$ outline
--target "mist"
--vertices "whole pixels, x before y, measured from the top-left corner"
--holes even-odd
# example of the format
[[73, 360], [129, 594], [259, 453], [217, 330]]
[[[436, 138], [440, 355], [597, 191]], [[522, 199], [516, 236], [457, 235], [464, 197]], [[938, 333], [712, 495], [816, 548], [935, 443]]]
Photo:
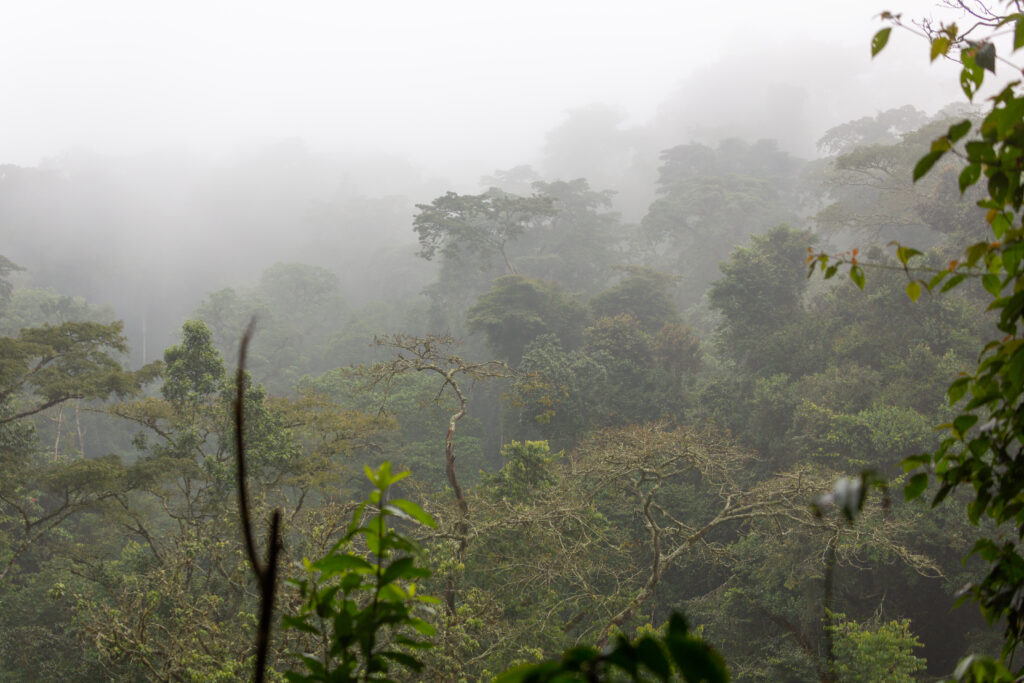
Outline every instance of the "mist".
[[[429, 281], [431, 265], [418, 262], [408, 221], [414, 206], [446, 191], [480, 192], [482, 175], [528, 164], [549, 180], [586, 177], [595, 189], [616, 191], [615, 205], [628, 221], [640, 221], [651, 199], [659, 152], [679, 143], [774, 139], [783, 150], [806, 159], [818, 155], [816, 141], [830, 126], [912, 101], [932, 112], [956, 97], [912, 36], [901, 36], [879, 64], [870, 61], [865, 38], [873, 29], [871, 12], [804, 2], [740, 5], [738, 22], [680, 3], [649, 3], [636, 8], [607, 2], [580, 4], [519, 3], [504, 9], [463, 2], [354, 7], [312, 2], [299, 10], [236, 3], [182, 4], [159, 14], [130, 2], [22, 4], [0, 30], [0, 59], [13, 66], [1, 85], [0, 127], [13, 133], [0, 140], [2, 218], [7, 255], [27, 269], [23, 281], [75, 292], [114, 307], [138, 334], [145, 309], [159, 307], [170, 320], [186, 314], [209, 289], [255, 280], [263, 269], [279, 261], [313, 263], [338, 271], [356, 302], [382, 290], [364, 278], [365, 252], [413, 272], [406, 294]], [[909, 11], [933, 12], [925, 2]]]

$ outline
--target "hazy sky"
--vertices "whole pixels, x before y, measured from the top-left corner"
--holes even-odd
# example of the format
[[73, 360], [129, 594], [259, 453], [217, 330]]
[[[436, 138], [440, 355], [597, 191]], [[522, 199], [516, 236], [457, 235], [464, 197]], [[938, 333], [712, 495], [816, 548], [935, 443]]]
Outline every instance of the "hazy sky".
[[935, 83], [955, 83], [951, 65], [929, 68], [924, 43], [910, 35], [894, 35], [894, 49], [871, 64], [867, 46], [882, 8], [917, 16], [932, 12], [931, 2], [788, 0], [718, 3], [686, 1], [520, 0], [508, 3], [461, 0], [367, 2], [341, 1], [147, 2], [7, 0], [0, 29], [0, 131], [0, 163], [34, 164], [76, 145], [115, 155], [165, 149], [215, 153], [249, 142], [298, 136], [314, 147], [336, 152], [401, 154], [419, 162], [486, 159], [494, 167], [529, 159], [569, 108], [595, 102], [622, 105], [634, 123], [651, 119], [659, 103], [678, 95], [680, 86], [707, 78], [718, 88], [701, 91], [720, 102], [694, 103], [694, 109], [744, 108], [757, 117], [759, 104], [739, 94], [778, 84], [801, 85], [810, 127], [818, 129], [908, 101], [930, 110], [957, 96], [952, 86], [936, 96]]

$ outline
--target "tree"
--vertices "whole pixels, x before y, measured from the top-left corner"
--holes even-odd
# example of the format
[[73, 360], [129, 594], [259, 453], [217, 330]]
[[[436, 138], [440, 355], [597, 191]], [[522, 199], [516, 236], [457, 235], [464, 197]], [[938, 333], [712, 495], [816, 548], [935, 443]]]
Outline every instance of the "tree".
[[[933, 140], [930, 150], [913, 166], [913, 180], [921, 179], [948, 154], [966, 161], [957, 181], [962, 192], [985, 179], [985, 197], [978, 202], [990, 229], [984, 240], [973, 243], [945, 268], [932, 269], [915, 267], [924, 260], [919, 250], [896, 244], [896, 258], [908, 274], [907, 295], [914, 301], [925, 291], [946, 291], [968, 280], [981, 283], [990, 298], [989, 308], [999, 316], [996, 325], [1002, 336], [984, 345], [977, 367], [956, 379], [947, 390], [951, 406], [958, 406], [956, 416], [943, 427], [949, 432], [937, 450], [905, 459], [904, 466], [908, 471], [918, 470], [909, 480], [904, 491], [909, 499], [924, 494], [932, 471], [940, 484], [932, 502], [935, 506], [955, 491], [965, 490], [968, 517], [974, 525], [989, 517], [997, 527], [997, 532], [977, 542], [973, 551], [991, 566], [986, 576], [969, 590], [990, 619], [1004, 619], [1004, 657], [1008, 657], [1024, 640], [1024, 558], [1017, 540], [1024, 532], [1024, 450], [1024, 421], [1018, 408], [1024, 392], [1024, 341], [1024, 228], [1021, 224], [1021, 210], [1024, 203], [1024, 181], [1019, 162], [1024, 154], [1024, 97], [1016, 81], [1000, 89], [980, 125], [967, 118], [950, 125], [946, 132]], [[1014, 25], [1013, 51], [1024, 46], [1024, 13], [1000, 14], [981, 5], [969, 8], [977, 23], [964, 32], [955, 24], [923, 27], [933, 60], [945, 54], [960, 62], [960, 85], [967, 98], [972, 101], [985, 79], [986, 71], [995, 73], [998, 61], [1008, 61], [998, 54], [993, 26]], [[812, 274], [817, 267], [829, 278], [846, 265], [851, 278], [862, 287], [865, 273], [855, 254], [836, 257], [812, 253], [808, 258]], [[904, 26], [900, 16], [885, 12], [881, 17], [892, 25], [878, 31], [872, 42], [873, 56], [886, 46], [893, 26]]]
[[8, 278], [11, 273], [16, 271], [23, 270], [22, 268], [5, 257], [0, 254], [0, 312], [2, 312], [4, 307], [10, 298], [13, 288]]
[[25, 328], [15, 337], [0, 337], [0, 456], [0, 582], [6, 577], [23, 554], [74, 515], [117, 493], [131, 488], [118, 458], [111, 457], [67, 463], [56, 457], [45, 459], [39, 451], [32, 417], [74, 399], [105, 399], [111, 396], [128, 396], [140, 390], [142, 384], [153, 376], [154, 366], [135, 372], [126, 371], [115, 357], [127, 351], [121, 323], [109, 324], [69, 322], [60, 325]]
[[707, 295], [711, 306], [723, 314], [725, 320], [719, 331], [718, 344], [723, 356], [733, 359], [754, 373], [764, 375], [788, 371], [799, 364], [793, 351], [803, 347], [803, 343], [796, 343], [796, 325], [803, 316], [803, 297], [807, 284], [797, 266], [806, 256], [807, 243], [812, 239], [810, 234], [779, 225], [764, 234], [752, 237], [748, 245], [736, 248], [728, 260], [720, 265], [723, 276], [711, 285]]
[[598, 423], [605, 397], [609, 394], [607, 370], [599, 361], [580, 350], [567, 351], [556, 335], [541, 335], [527, 345], [512, 390], [513, 401], [519, 412], [520, 427], [529, 435], [536, 435], [560, 448], [570, 448], [583, 433]]
[[545, 334], [555, 334], [563, 345], [573, 349], [582, 342], [582, 331], [586, 321], [587, 310], [557, 284], [534, 280], [518, 275], [506, 275], [494, 281], [490, 292], [482, 296], [466, 314], [467, 326], [470, 331], [483, 333], [494, 351], [515, 366], [520, 362], [525, 347], [538, 336]]
[[645, 332], [652, 335], [658, 332], [666, 325], [676, 324], [680, 322], [679, 313], [671, 295], [673, 286], [679, 278], [649, 268], [632, 266], [620, 268], [626, 274], [617, 284], [596, 294], [588, 304], [595, 318], [613, 317], [622, 314], [629, 314], [638, 321]]
[[506, 250], [506, 246], [540, 221], [548, 219], [554, 212], [551, 198], [542, 196], [520, 197], [493, 188], [480, 195], [461, 195], [451, 192], [437, 198], [430, 205], [422, 204], [416, 206], [419, 212], [414, 219], [414, 229], [418, 235], [421, 248], [420, 256], [429, 260], [439, 253], [450, 259], [462, 260], [468, 256], [486, 259], [493, 256], [501, 256], [508, 274], [517, 272]]
[[[377, 344], [389, 347], [394, 351], [395, 357], [361, 369], [361, 374], [368, 380], [367, 388], [383, 387], [384, 402], [381, 406], [381, 411], [385, 410], [391, 388], [402, 375], [423, 372], [434, 376], [439, 383], [435, 401], [448, 393], [457, 399], [456, 409], [448, 419], [444, 448], [445, 474], [458, 506], [458, 519], [454, 526], [454, 537], [457, 543], [456, 558], [459, 563], [463, 562], [469, 538], [469, 507], [464, 490], [458, 478], [456, 468], [455, 435], [457, 425], [468, 413], [469, 401], [465, 384], [489, 379], [505, 377], [509, 374], [506, 364], [497, 361], [475, 362], [467, 361], [452, 352], [456, 342], [450, 337], [431, 336], [421, 337], [400, 334], [377, 339]], [[445, 600], [449, 614], [454, 614], [456, 607], [456, 584], [449, 580], [445, 592]]]
[[727, 256], [734, 245], [753, 234], [784, 222], [795, 223], [802, 203], [798, 193], [797, 173], [803, 164], [780, 151], [772, 141], [761, 141], [752, 145], [738, 140], [725, 140], [714, 149], [698, 144], [679, 146], [663, 152], [658, 184], [658, 196], [650, 206], [640, 225], [640, 233], [652, 253], [647, 264], [681, 275], [683, 295], [687, 303], [698, 301], [707, 284], [716, 277], [715, 265]]

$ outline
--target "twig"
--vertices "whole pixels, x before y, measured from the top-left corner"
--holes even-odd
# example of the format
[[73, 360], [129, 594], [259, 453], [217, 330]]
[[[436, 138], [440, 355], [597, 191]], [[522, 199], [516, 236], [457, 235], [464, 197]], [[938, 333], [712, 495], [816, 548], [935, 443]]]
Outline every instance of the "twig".
[[271, 621], [275, 595], [278, 552], [280, 548], [280, 510], [273, 510], [269, 531], [266, 564], [262, 565], [257, 557], [252, 528], [246, 482], [246, 465], [244, 443], [244, 419], [245, 365], [248, 345], [252, 336], [256, 322], [254, 317], [250, 322], [241, 340], [239, 351], [234, 414], [239, 508], [248, 559], [256, 575], [260, 590], [260, 612], [256, 643], [256, 663], [253, 680], [257, 683], [263, 683], [264, 679], [270, 640]]

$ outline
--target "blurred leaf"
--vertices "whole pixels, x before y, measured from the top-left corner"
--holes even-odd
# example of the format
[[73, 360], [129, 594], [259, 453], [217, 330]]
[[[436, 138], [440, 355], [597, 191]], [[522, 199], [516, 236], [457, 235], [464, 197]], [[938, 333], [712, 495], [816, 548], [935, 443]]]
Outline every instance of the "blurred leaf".
[[871, 44], [871, 56], [874, 57], [884, 49], [889, 39], [891, 32], [891, 27], [886, 27], [877, 32], [872, 39]]

